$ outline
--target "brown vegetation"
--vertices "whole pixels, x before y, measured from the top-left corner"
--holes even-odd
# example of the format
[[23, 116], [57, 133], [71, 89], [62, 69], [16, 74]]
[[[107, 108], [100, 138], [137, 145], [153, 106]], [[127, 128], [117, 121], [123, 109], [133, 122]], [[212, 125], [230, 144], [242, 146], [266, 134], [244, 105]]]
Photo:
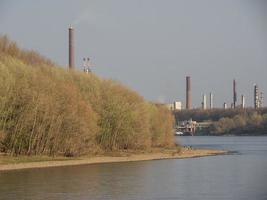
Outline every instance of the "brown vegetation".
[[52, 67], [52, 62], [31, 51], [20, 50], [15, 43], [11, 42], [5, 36], [0, 38], [0, 151], [16, 155], [60, 155], [71, 156], [126, 149], [148, 149], [152, 147], [165, 147], [173, 145], [172, 120], [171, 113], [163, 107], [148, 103], [136, 93], [116, 82], [109, 80], [102, 80], [94, 75]]
[[267, 134], [267, 108], [262, 108], [258, 109], [248, 108], [243, 109], [241, 108], [234, 109], [221, 109], [203, 110], [201, 109], [185, 110], [174, 112], [176, 124], [178, 124], [180, 121], [192, 119], [198, 122], [205, 122], [211, 124], [208, 127], [197, 130], [196, 134], [201, 135], [223, 135], [227, 134], [236, 135], [262, 135]]
[[174, 112], [176, 122], [181, 121], [189, 120], [191, 118], [199, 122], [208, 121], [217, 121], [221, 119], [222, 118], [232, 118], [236, 116], [237, 115], [250, 115], [255, 112], [256, 112], [261, 115], [262, 115], [267, 113], [267, 108], [263, 108], [255, 110], [256, 109], [251, 108], [241, 109], [243, 108], [229, 109], [221, 109], [215, 108], [217, 109], [206, 109], [208, 110], [198, 109], [186, 110], [178, 111]]
[[0, 34], [0, 56], [11, 55], [9, 56], [15, 57], [26, 64], [35, 65], [48, 65], [52, 66], [54, 65], [53, 62], [46, 58], [45, 58], [38, 53], [38, 52], [31, 50], [23, 50], [19, 49], [16, 43], [10, 40], [9, 39], [6, 35], [2, 36]]
[[244, 135], [245, 134], [253, 135], [258, 134], [256, 135], [263, 134], [267, 134], [267, 114], [262, 115], [257, 113], [257, 112], [247, 114], [243, 115], [237, 115], [232, 118], [225, 117], [220, 119], [219, 121], [213, 123], [210, 129], [210, 133], [215, 135], [228, 134]]

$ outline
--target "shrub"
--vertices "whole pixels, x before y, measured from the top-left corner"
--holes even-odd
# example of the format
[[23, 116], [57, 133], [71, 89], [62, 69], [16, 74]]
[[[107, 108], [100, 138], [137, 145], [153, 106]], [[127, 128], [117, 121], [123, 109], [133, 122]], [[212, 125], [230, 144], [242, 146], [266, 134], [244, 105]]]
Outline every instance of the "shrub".
[[55, 67], [51, 62], [35, 53], [18, 49], [15, 43], [11, 42], [5, 37], [0, 37], [0, 150], [14, 155], [27, 154], [37, 154], [74, 156], [84, 154], [106, 151], [115, 151], [125, 149], [148, 149], [153, 146], [165, 147], [173, 145], [172, 130], [173, 123], [171, 113], [165, 108], [147, 103], [144, 99], [135, 92], [114, 81], [101, 79], [93, 74], [85, 74], [81, 72], [67, 70]]

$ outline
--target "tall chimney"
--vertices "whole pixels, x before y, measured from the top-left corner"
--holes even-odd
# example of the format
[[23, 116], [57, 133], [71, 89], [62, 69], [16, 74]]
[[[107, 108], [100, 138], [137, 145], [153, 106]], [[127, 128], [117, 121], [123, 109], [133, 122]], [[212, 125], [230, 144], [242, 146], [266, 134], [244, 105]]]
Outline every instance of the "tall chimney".
[[243, 95], [241, 95], [241, 108], [244, 109], [245, 107], [245, 96]]
[[186, 76], [186, 109], [191, 109], [192, 107], [192, 100], [191, 87], [191, 83], [190, 76]]
[[202, 109], [205, 110], [206, 110], [207, 106], [206, 94], [203, 94], [202, 99]]
[[259, 91], [258, 86], [256, 83], [254, 86], [254, 108], [257, 109], [259, 108]]
[[213, 109], [213, 95], [214, 94], [210, 93], [210, 109]]
[[233, 108], [237, 107], [236, 106], [237, 99], [236, 86], [236, 82], [234, 78], [233, 83]]
[[68, 30], [69, 30], [69, 69], [74, 69], [74, 30], [71, 25]]
[[264, 97], [263, 96], [263, 92], [260, 92], [259, 101], [259, 107], [262, 108], [263, 107], [263, 103]]

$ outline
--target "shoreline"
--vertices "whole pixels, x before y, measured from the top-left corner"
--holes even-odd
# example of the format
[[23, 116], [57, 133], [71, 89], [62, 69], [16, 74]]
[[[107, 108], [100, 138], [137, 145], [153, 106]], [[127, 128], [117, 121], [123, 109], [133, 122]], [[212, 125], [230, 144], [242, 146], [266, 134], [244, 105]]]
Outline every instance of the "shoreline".
[[[18, 163], [14, 164], [10, 163], [4, 164], [0, 164], [0, 172], [5, 171], [15, 170], [28, 169], [43, 168], [54, 167], [71, 166], [82, 165], [97, 164], [106, 163], [125, 162], [148, 161], [153, 160], [174, 159], [178, 159], [195, 158], [200, 157], [220, 155], [224, 155], [229, 152], [223, 150], [201, 149], [195, 149], [183, 147], [179, 153], [175, 152], [161, 152], [136, 154], [132, 154], [125, 156], [104, 156], [86, 157], [82, 157], [63, 160], [56, 160], [38, 161], [34, 161]], [[0, 160], [1, 162], [1, 157]]]

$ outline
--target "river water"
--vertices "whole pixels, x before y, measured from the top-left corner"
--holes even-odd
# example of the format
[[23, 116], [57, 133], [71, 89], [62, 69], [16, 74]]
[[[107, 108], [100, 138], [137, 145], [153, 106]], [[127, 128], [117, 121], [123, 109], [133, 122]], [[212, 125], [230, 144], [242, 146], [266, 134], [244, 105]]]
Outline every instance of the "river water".
[[222, 199], [229, 200], [267, 200], [267, 137], [215, 137], [195, 136], [193, 137], [176, 137], [181, 144], [201, 148], [223, 149], [233, 151], [231, 155], [223, 155], [197, 158], [134, 162], [101, 164], [65, 167], [60, 167], [41, 169], [30, 169], [4, 172], [0, 172], [0, 199], [7, 200], [11, 199], [40, 200], [84, 200], [91, 199], [102, 200], [106, 199], [111, 200], [116, 199], [135, 200], [172, 200], [176, 199], [195, 200], [218, 200]]

